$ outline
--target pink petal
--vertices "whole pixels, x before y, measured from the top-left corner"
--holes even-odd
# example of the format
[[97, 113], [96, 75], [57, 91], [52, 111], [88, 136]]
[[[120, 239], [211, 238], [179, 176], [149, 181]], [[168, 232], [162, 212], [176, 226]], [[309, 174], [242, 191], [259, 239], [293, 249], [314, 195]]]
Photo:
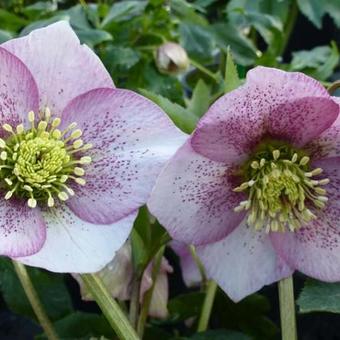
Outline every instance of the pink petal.
[[233, 301], [237, 302], [249, 295], [261, 289], [264, 285], [268, 285], [292, 274], [292, 270], [278, 257], [267, 234], [263, 231], [257, 231], [247, 226], [244, 220], [241, 225], [237, 228], [229, 235], [221, 241], [207, 245], [197, 247], [197, 253], [205, 267], [208, 276], [215, 280], [218, 284], [228, 295]]
[[46, 226], [38, 208], [32, 209], [27, 206], [26, 202], [20, 201], [16, 201], [15, 199], [7, 200], [0, 198], [0, 212], [1, 216], [0, 229], [0, 255], [4, 255], [12, 257], [31, 255], [39, 251], [45, 242], [46, 236]]
[[272, 242], [280, 255], [289, 265], [307, 275], [325, 281], [340, 281], [340, 231], [339, 227], [340, 215], [340, 194], [339, 190], [340, 184], [340, 157], [315, 162], [314, 166], [321, 166], [324, 170], [322, 177], [326, 176], [330, 179], [330, 183], [325, 187], [329, 200], [325, 209], [321, 211], [317, 214], [317, 219], [295, 233], [286, 233], [282, 234], [276, 233], [271, 234]]
[[236, 213], [232, 210], [240, 203], [240, 196], [231, 190], [235, 186], [230, 179], [227, 166], [210, 160], [193, 151], [188, 141], [169, 162], [160, 175], [148, 203], [148, 207], [175, 240], [191, 244], [205, 244], [219, 240], [227, 235], [239, 224], [243, 217], [241, 213]]
[[103, 224], [112, 223], [129, 214], [142, 205], [146, 203], [159, 172], [166, 162], [186, 139], [186, 135], [176, 128], [161, 109], [150, 101], [132, 91], [116, 89], [97, 89], [80, 96], [73, 100], [66, 108], [63, 113], [63, 121], [66, 125], [75, 121], [83, 132], [83, 140], [91, 143], [95, 146], [89, 153], [93, 159], [92, 164], [86, 168], [86, 185], [76, 189], [76, 196], [69, 201], [69, 205], [74, 212], [83, 219], [89, 222]]
[[291, 73], [264, 67], [258, 67], [248, 72], [246, 84], [238, 89], [225, 95], [215, 102], [203, 118], [199, 122], [192, 139], [192, 146], [196, 151], [213, 160], [231, 163], [237, 163], [245, 159], [247, 155], [262, 138], [268, 136], [277, 139], [285, 140], [298, 146], [302, 146], [329, 128], [338, 116], [339, 108], [326, 91], [317, 81], [300, 73]]
[[66, 272], [83, 273], [96, 272], [102, 269], [106, 264], [110, 262], [115, 255], [116, 251], [121, 247], [126, 240], [132, 228], [137, 212], [133, 212], [125, 218], [115, 223], [108, 225], [95, 225], [84, 221], [78, 218], [65, 204], [44, 213], [44, 217], [47, 224], [47, 236], [46, 241], [42, 249], [37, 253], [31, 256], [17, 258], [18, 261], [29, 265], [43, 268], [55, 272]]
[[41, 107], [49, 106], [53, 113], [60, 114], [62, 110], [71, 99], [85, 92], [98, 87], [114, 87], [112, 80], [98, 57], [86, 45], [81, 45], [78, 38], [66, 21], [61, 21], [44, 28], [35, 30], [26, 37], [11, 40], [5, 43], [1, 46], [14, 54], [24, 62], [30, 70], [38, 84], [40, 95]]
[[[0, 47], [0, 66], [1, 64], [0, 73], [0, 124], [8, 123], [14, 126], [25, 120], [29, 111], [38, 111], [38, 91], [36, 83], [27, 67], [15, 56], [4, 49]], [[1, 131], [0, 135], [3, 136], [3, 131]]]

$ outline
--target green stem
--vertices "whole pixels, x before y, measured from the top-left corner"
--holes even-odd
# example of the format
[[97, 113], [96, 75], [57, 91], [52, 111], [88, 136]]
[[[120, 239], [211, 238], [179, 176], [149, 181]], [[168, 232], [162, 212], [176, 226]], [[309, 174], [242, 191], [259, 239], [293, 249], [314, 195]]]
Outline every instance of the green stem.
[[279, 280], [278, 286], [279, 292], [280, 310], [281, 326], [282, 340], [297, 340], [296, 320], [295, 311], [295, 305], [293, 285], [293, 280], [292, 276]]
[[327, 90], [330, 95], [333, 95], [335, 91], [339, 88], [340, 88], [340, 81], [338, 81], [340, 80], [336, 81], [330, 84]]
[[217, 283], [211, 280], [207, 282], [207, 285], [205, 299], [203, 305], [198, 325], [197, 331], [200, 332], [206, 331], [207, 329], [211, 313], [215, 297], [217, 288]]
[[13, 264], [18, 277], [22, 285], [27, 297], [38, 320], [46, 335], [49, 340], [57, 340], [58, 337], [54, 329], [52, 324], [47, 315], [40, 301], [37, 293], [30, 278], [25, 266], [22, 264], [13, 260]]
[[103, 313], [119, 338], [125, 340], [137, 340], [139, 339], [134, 329], [133, 329], [126, 316], [121, 310], [118, 304], [110, 295], [100, 278], [95, 274], [82, 274], [81, 276], [83, 280], [90, 292], [93, 297], [101, 309]]
[[135, 276], [132, 285], [132, 291], [130, 301], [129, 319], [133, 327], [136, 328], [137, 324], [139, 310], [140, 298], [140, 290], [142, 277], [139, 277]]
[[197, 255], [196, 250], [194, 245], [189, 245], [189, 250], [194, 261], [198, 269], [201, 276], [202, 282], [202, 286], [205, 286], [207, 282], [207, 278], [206, 276], [205, 269], [201, 261]]
[[283, 34], [283, 38], [280, 50], [278, 55], [282, 55], [284, 52], [289, 41], [292, 32], [295, 25], [298, 13], [298, 6], [296, 2], [296, 0], [293, 0], [288, 16]]
[[148, 315], [153, 293], [159, 272], [165, 248], [163, 245], [157, 253], [154, 260], [152, 271], [152, 285], [148, 291], [144, 294], [143, 302], [140, 315], [138, 322], [138, 324], [137, 331], [140, 338], [143, 338], [144, 331], [146, 322]]
[[203, 73], [210, 77], [216, 82], [218, 83], [219, 81], [219, 77], [215, 74], [211, 72], [211, 71], [199, 63], [191, 59], [190, 58], [190, 63], [198, 69]]

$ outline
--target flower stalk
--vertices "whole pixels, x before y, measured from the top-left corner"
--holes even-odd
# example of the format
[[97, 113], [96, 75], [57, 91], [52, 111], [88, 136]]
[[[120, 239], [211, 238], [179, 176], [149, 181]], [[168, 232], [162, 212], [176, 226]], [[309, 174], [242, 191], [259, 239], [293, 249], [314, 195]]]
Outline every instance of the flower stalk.
[[143, 338], [144, 331], [145, 327], [145, 325], [149, 312], [151, 302], [158, 275], [160, 270], [163, 256], [165, 248], [165, 246], [162, 246], [157, 253], [155, 257], [152, 272], [152, 285], [149, 290], [145, 293], [138, 322], [137, 331], [140, 338]]
[[207, 284], [206, 291], [205, 299], [203, 305], [198, 325], [197, 331], [200, 332], [206, 331], [208, 326], [209, 321], [215, 297], [217, 288], [217, 285], [215, 281], [211, 280], [209, 280]]
[[292, 276], [287, 277], [289, 278], [285, 278], [279, 281], [278, 285], [279, 293], [280, 310], [281, 326], [282, 340], [297, 340], [296, 318], [295, 313], [295, 305], [293, 285], [293, 280]]
[[52, 324], [47, 315], [41, 303], [37, 293], [30, 278], [25, 266], [22, 264], [13, 260], [14, 268], [21, 283], [28, 299], [37, 318], [46, 335], [49, 340], [57, 340], [58, 337], [54, 329]]
[[100, 278], [95, 274], [82, 274], [81, 276], [87, 287], [91, 293], [93, 297], [101, 309], [103, 313], [114, 330], [119, 338], [125, 340], [137, 340], [139, 339], [135, 331], [132, 327], [124, 313], [121, 310], [118, 304], [110, 295]]

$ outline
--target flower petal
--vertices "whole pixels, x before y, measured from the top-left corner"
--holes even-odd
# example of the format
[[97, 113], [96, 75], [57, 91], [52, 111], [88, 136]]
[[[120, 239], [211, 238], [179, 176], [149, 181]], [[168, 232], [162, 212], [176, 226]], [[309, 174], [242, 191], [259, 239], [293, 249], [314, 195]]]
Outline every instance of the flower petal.
[[112, 80], [98, 57], [85, 45], [81, 45], [76, 35], [66, 21], [61, 21], [44, 28], [35, 30], [27, 36], [20, 38], [11, 40], [1, 45], [1, 46], [15, 55], [23, 61], [30, 70], [38, 84], [40, 95], [41, 107], [49, 106], [53, 113], [60, 114], [62, 110], [70, 100], [79, 95], [92, 89], [99, 87], [114, 87]]
[[304, 145], [330, 127], [337, 117], [339, 112], [339, 107], [331, 98], [323, 87], [315, 80], [300, 73], [291, 73], [264, 67], [257, 67], [247, 73], [247, 80], [245, 85], [225, 95], [215, 102], [203, 118], [199, 122], [192, 139], [192, 146], [196, 151], [213, 160], [231, 163], [237, 163], [244, 160], [246, 156], [263, 137], [268, 136], [273, 138], [285, 140], [298, 146]]
[[[34, 111], [38, 110], [39, 99], [37, 86], [32, 75], [25, 65], [17, 57], [0, 47], [0, 63], [1, 67], [0, 72], [0, 124], [8, 123], [14, 126], [25, 120], [29, 111], [33, 110]], [[0, 135], [4, 135], [1, 130]]]
[[47, 224], [47, 236], [46, 241], [42, 249], [37, 253], [31, 256], [17, 258], [17, 260], [25, 264], [43, 268], [55, 272], [68, 272], [81, 273], [96, 272], [102, 269], [114, 257], [116, 252], [123, 244], [126, 240], [132, 228], [137, 212], [133, 212], [125, 218], [111, 225], [96, 225], [88, 223], [78, 218], [66, 205], [62, 205], [44, 213], [44, 217]]
[[39, 251], [45, 242], [46, 236], [46, 226], [38, 208], [32, 209], [27, 206], [26, 202], [18, 201], [14, 199], [8, 200], [1, 198], [0, 201], [0, 213], [1, 217], [0, 228], [0, 255], [3, 255], [13, 257], [30, 255]]
[[205, 244], [219, 240], [231, 232], [241, 221], [244, 216], [240, 213], [235, 213], [233, 209], [239, 204], [241, 195], [231, 191], [234, 186], [229, 175], [227, 166], [210, 160], [193, 151], [188, 141], [169, 162], [158, 178], [150, 199], [148, 205], [151, 212], [169, 232], [172, 237], [176, 240], [191, 244]]
[[74, 212], [83, 219], [89, 222], [103, 224], [112, 223], [129, 214], [142, 205], [146, 203], [159, 172], [166, 162], [184, 142], [188, 137], [175, 127], [162, 110], [150, 101], [132, 91], [116, 89], [96, 89], [78, 97], [69, 104], [64, 111], [62, 120], [65, 126], [73, 121], [77, 122], [79, 127], [83, 132], [83, 140], [91, 143], [95, 146], [89, 153], [93, 160], [92, 164], [86, 168], [86, 185], [76, 189], [76, 196], [69, 201], [69, 205]]
[[340, 194], [339, 190], [340, 182], [340, 157], [315, 162], [314, 165], [324, 168], [323, 178], [325, 176], [330, 179], [330, 183], [325, 187], [329, 199], [326, 208], [318, 214], [318, 218], [294, 233], [272, 233], [271, 238], [275, 247], [281, 256], [289, 265], [307, 275], [325, 281], [340, 281], [340, 230], [339, 226], [340, 216]]
[[233, 301], [237, 302], [249, 295], [261, 289], [264, 285], [268, 285], [292, 274], [292, 270], [278, 257], [267, 234], [263, 231], [256, 231], [248, 226], [244, 220], [241, 225], [225, 238], [218, 242], [196, 248], [197, 253], [205, 267], [208, 276], [216, 281], [219, 285], [228, 295]]

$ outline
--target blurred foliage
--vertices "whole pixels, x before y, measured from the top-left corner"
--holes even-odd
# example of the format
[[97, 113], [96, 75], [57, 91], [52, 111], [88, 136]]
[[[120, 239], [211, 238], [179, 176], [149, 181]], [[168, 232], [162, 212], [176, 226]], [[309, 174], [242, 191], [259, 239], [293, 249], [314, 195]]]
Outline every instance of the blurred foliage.
[[[334, 31], [340, 34], [340, 0], [276, 0], [233, 0], [229, 1], [211, 0], [136, 0], [114, 1], [109, 0], [87, 1], [58, 0], [46, 1], [20, 0], [0, 0], [0, 43], [15, 37], [26, 35], [33, 30], [60, 20], [68, 20], [81, 41], [91, 47], [99, 56], [112, 76], [117, 86], [136, 90], [162, 107], [177, 126], [187, 133], [192, 132], [198, 120], [218, 97], [240, 85], [248, 69], [257, 65], [272, 66], [286, 70], [303, 72], [325, 83], [332, 81], [339, 66], [339, 51], [336, 42], [330, 40], [312, 48], [286, 52], [294, 31], [297, 18], [305, 17], [316, 29], [321, 29], [327, 19]], [[216, 296], [212, 318], [213, 330], [195, 335], [196, 325], [203, 299], [203, 293], [197, 290], [189, 291], [183, 288], [181, 294], [172, 298], [169, 303], [170, 317], [166, 320], [160, 321], [151, 319], [146, 330], [145, 339], [208, 339], [221, 340], [276, 339], [279, 333], [277, 327], [268, 317], [271, 310], [268, 298], [255, 294], [234, 305], [220, 290]], [[80, 311], [73, 303], [65, 279], [65, 275], [49, 273], [38, 269], [30, 269], [29, 273], [42, 301], [60, 336], [64, 339], [85, 339], [104, 336], [111, 339], [114, 334], [101, 314]], [[141, 208], [132, 233], [133, 258], [136, 275], [140, 276], [160, 247], [168, 241], [169, 237], [163, 228], [150, 218], [146, 208]], [[340, 313], [339, 298], [340, 284], [329, 284], [308, 280], [297, 302], [302, 313], [321, 311]], [[11, 311], [37, 321], [16, 276], [10, 260], [0, 259], [0, 289], [5, 303]], [[166, 41], [178, 42], [185, 49], [189, 57], [191, 66], [187, 71], [177, 76], [160, 73], [155, 63], [156, 49]], [[43, 334], [36, 339], [44, 339]]]

